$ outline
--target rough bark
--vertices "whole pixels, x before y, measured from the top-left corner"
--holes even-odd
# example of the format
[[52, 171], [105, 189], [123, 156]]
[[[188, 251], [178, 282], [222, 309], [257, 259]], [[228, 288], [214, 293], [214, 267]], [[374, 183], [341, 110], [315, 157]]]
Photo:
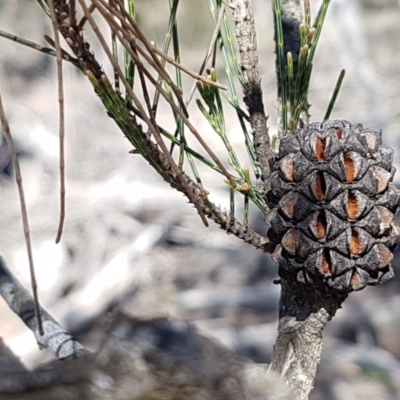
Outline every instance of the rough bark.
[[333, 317], [347, 296], [324, 286], [311, 287], [303, 284], [281, 280], [281, 297], [280, 301], [278, 335], [274, 349], [272, 362], [270, 368], [279, 373], [290, 386], [296, 390], [296, 400], [306, 400], [312, 388], [317, 368], [320, 361], [322, 346], [322, 332], [326, 323]]
[[35, 306], [33, 298], [30, 294], [11, 273], [7, 267], [3, 258], [0, 255], [0, 294], [9, 306], [22, 320], [26, 325], [34, 334], [39, 346], [47, 349], [53, 353], [57, 358], [62, 359], [73, 357], [79, 357], [85, 354], [90, 354], [90, 352], [74, 338], [46, 311], [40, 307], [40, 311], [43, 325], [44, 334], [40, 335], [39, 328], [35, 314]]
[[258, 165], [261, 170], [261, 178], [264, 189], [269, 190], [269, 178], [270, 174], [269, 159], [274, 156], [270, 146], [267, 123], [268, 118], [265, 113], [262, 96], [261, 81], [259, 74], [257, 43], [252, 0], [233, 0], [229, 2], [229, 6], [232, 10], [236, 39], [237, 39], [240, 56], [240, 63], [243, 75], [242, 85], [244, 97], [244, 101], [248, 109], [250, 117], [250, 123], [252, 130], [254, 146]]

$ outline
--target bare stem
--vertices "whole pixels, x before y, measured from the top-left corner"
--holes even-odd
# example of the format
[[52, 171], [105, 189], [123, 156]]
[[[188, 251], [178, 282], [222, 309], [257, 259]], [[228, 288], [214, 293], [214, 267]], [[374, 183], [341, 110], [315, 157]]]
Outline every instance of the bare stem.
[[335, 314], [347, 296], [324, 285], [312, 287], [300, 283], [281, 280], [281, 294], [279, 310], [279, 317], [278, 336], [274, 348], [273, 356], [270, 368], [280, 374], [290, 387], [297, 391], [296, 400], [307, 400], [313, 384], [322, 349], [322, 332], [325, 325]]
[[[201, 66], [199, 70], [199, 75], [202, 75], [210, 58], [213, 53], [216, 46], [216, 42], [219, 34], [225, 11], [225, 6], [226, 1], [224, 0], [221, 5], [217, 19], [215, 25], [212, 37], [205, 57]], [[196, 82], [194, 82], [188, 97], [185, 104], [188, 106], [190, 103], [196, 90]]]
[[20, 169], [17, 155], [11, 133], [6, 115], [3, 107], [1, 95], [0, 96], [0, 114], [1, 126], [8, 146], [9, 146], [11, 153], [13, 166], [20, 199], [21, 215], [22, 215], [23, 227], [29, 262], [32, 289], [33, 293], [38, 329], [40, 334], [43, 334], [43, 328], [39, 306], [38, 291], [34, 265], [28, 218], [24, 193], [22, 182], [22, 175]]
[[[140, 111], [142, 116], [149, 127], [162, 151], [167, 158], [169, 163], [175, 172], [181, 179], [182, 184], [187, 187], [187, 183], [183, 177], [182, 172], [169, 154], [165, 144], [160, 137], [160, 134], [157, 127], [146, 114], [139, 100], [133, 91], [120, 68], [113, 58], [111, 53], [97, 25], [88, 10], [83, 0], [79, 0], [86, 17], [93, 29], [115, 70], [117, 71], [125, 87], [136, 106]], [[209, 226], [198, 204], [198, 201], [193, 194], [193, 193], [188, 190], [186, 192], [191, 200], [196, 206], [205, 225]], [[104, 75], [102, 79], [106, 78]]]
[[65, 217], [65, 145], [65, 111], [64, 100], [63, 77], [62, 63], [63, 59], [62, 52], [57, 24], [57, 20], [54, 5], [54, 0], [49, 0], [48, 2], [51, 15], [52, 24], [56, 51], [57, 63], [58, 90], [59, 110], [59, 159], [60, 181], [60, 211], [59, 224], [56, 239], [57, 244], [61, 239]]
[[196, 73], [192, 71], [183, 65], [177, 62], [172, 58], [165, 54], [160, 50], [157, 48], [154, 42], [151, 42], [154, 51], [169, 63], [173, 65], [195, 79], [203, 82], [207, 84], [215, 87], [220, 89], [227, 90], [227, 86], [214, 81]]
[[255, 151], [256, 155], [256, 160], [261, 170], [261, 177], [263, 188], [268, 190], [270, 186], [269, 178], [270, 174], [269, 159], [274, 156], [270, 146], [267, 123], [268, 118], [265, 113], [262, 97], [261, 82], [259, 72], [257, 46], [255, 25], [252, 0], [231, 0], [229, 5], [233, 12], [233, 20], [235, 24], [235, 32], [239, 48], [240, 58], [240, 62], [243, 74], [243, 86], [244, 100], [249, 111]]

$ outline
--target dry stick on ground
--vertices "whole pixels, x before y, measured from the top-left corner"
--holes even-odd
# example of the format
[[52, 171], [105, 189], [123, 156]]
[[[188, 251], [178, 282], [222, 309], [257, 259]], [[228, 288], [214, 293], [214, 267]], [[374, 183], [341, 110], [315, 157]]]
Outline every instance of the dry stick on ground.
[[69, 334], [65, 330], [50, 314], [40, 307], [39, 309], [42, 321], [44, 334], [40, 332], [40, 328], [35, 317], [35, 301], [29, 293], [12, 274], [6, 265], [4, 260], [0, 255], [0, 294], [6, 302], [12, 311], [16, 313], [34, 334], [39, 345], [49, 350], [59, 359], [64, 359], [70, 357], [81, 357], [79, 356], [90, 354], [88, 350]]
[[1, 95], [0, 96], [0, 117], [2, 130], [11, 152], [13, 166], [20, 199], [21, 212], [26, 245], [29, 263], [32, 289], [34, 297], [34, 302], [39, 334], [43, 334], [43, 329], [39, 306], [38, 292], [33, 259], [28, 218], [24, 193], [22, 183], [22, 178], [17, 155], [6, 115], [3, 107]]
[[59, 224], [56, 239], [57, 244], [61, 239], [65, 217], [65, 153], [64, 149], [65, 135], [65, 118], [64, 95], [63, 83], [62, 54], [56, 17], [53, 0], [49, 0], [48, 4], [50, 9], [55, 45], [57, 56], [57, 65], [58, 87], [59, 111], [59, 158], [60, 180], [60, 211]]

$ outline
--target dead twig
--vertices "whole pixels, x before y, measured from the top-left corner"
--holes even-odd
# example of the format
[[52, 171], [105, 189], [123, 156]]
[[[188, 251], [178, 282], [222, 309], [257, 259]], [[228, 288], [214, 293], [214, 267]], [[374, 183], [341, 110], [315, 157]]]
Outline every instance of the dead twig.
[[59, 159], [60, 181], [60, 211], [59, 224], [56, 239], [56, 243], [59, 243], [61, 239], [65, 217], [65, 143], [65, 110], [64, 99], [63, 76], [62, 62], [63, 60], [60, 42], [56, 16], [53, 0], [49, 0], [48, 2], [50, 10], [57, 58], [58, 97], [59, 103]]
[[28, 256], [32, 289], [34, 298], [35, 311], [39, 333], [43, 336], [43, 328], [39, 305], [38, 290], [35, 272], [31, 242], [29, 225], [24, 192], [22, 182], [22, 177], [16, 151], [7, 118], [3, 107], [1, 95], [0, 96], [0, 117], [2, 129], [8, 146], [11, 152], [13, 166], [15, 173], [15, 177], [19, 194], [24, 233]]
[[[152, 49], [150, 43], [140, 29], [134, 20], [119, 0], [111, 0], [118, 5], [120, 12], [115, 8], [111, 6], [103, 0], [92, 0], [100, 12], [101, 5], [102, 5], [111, 12], [113, 16], [118, 18], [122, 26], [133, 34], [138, 39], [143, 43], [149, 54], [145, 54], [141, 48], [136, 45], [135, 41], [132, 41], [132, 36], [127, 37], [128, 42], [133, 42], [132, 46], [145, 57], [147, 62], [161, 75], [163, 80], [170, 86], [182, 108], [183, 112], [188, 116], [187, 110], [182, 98], [182, 91], [173, 81]], [[102, 13], [104, 18], [109, 24], [111, 21], [109, 15]], [[151, 62], [148, 57], [149, 55], [152, 60]]]
[[[135, 127], [137, 134], [142, 135], [147, 147], [147, 154], [142, 155], [156, 168], [160, 169], [160, 173], [173, 187], [182, 192], [191, 200], [196, 197], [202, 213], [219, 225], [221, 229], [240, 238], [247, 243], [264, 251], [270, 251], [268, 239], [252, 230], [246, 225], [229, 216], [226, 212], [217, 208], [211, 202], [206, 204], [201, 197], [204, 195], [204, 188], [199, 189], [198, 185], [191, 178], [181, 171], [180, 172], [184, 176], [187, 186], [183, 185], [181, 179], [170, 164], [167, 158], [169, 154], [164, 154], [156, 144], [147, 138], [140, 125], [132, 118], [131, 122]], [[70, 25], [71, 19], [66, 19], [71, 12], [69, 5], [63, 2], [57, 10], [58, 27], [77, 58], [76, 66], [88, 76], [92, 83], [96, 81], [100, 85], [98, 89], [102, 86], [107, 88], [111, 86], [100, 65], [91, 51], [89, 43], [86, 41], [82, 31], [77, 25]], [[141, 119], [147, 124], [149, 119], [144, 113], [143, 107], [138, 107], [137, 110]], [[130, 87], [125, 80], [124, 85], [126, 85], [128, 94], [132, 95], [134, 90]], [[122, 72], [119, 67], [119, 72], [122, 81]], [[115, 62], [110, 51], [109, 52], [112, 60]], [[188, 193], [194, 194], [190, 197]]]
[[[85, 4], [84, 0], [79, 0], [82, 8], [92, 28], [99, 40], [106, 54], [113, 66], [113, 67], [118, 73], [129, 95], [140, 112], [141, 116], [148, 126], [161, 150], [166, 157], [171, 167], [179, 178], [184, 188], [187, 195], [192, 203], [195, 205], [204, 224], [208, 227], [208, 223], [200, 206], [197, 198], [189, 188], [180, 168], [176, 164], [172, 157], [171, 157], [165, 144], [160, 136], [157, 125], [154, 125], [151, 120], [147, 115], [140, 101], [135, 94], [129, 84], [119, 66], [112, 57], [112, 54], [105, 41], [103, 36]], [[103, 75], [104, 79], [105, 75]]]
[[[223, 0], [219, 12], [218, 17], [216, 22], [211, 40], [205, 57], [199, 71], [199, 75], [202, 75], [210, 58], [214, 51], [216, 45], [216, 41], [218, 37], [223, 19], [223, 17], [225, 12], [226, 0]], [[185, 103], [187, 107], [190, 103], [197, 87], [196, 82], [195, 82], [192, 87], [190, 91], [189, 95]]]
[[168, 62], [181, 70], [187, 74], [195, 79], [203, 82], [207, 84], [223, 90], [227, 90], [227, 86], [215, 81], [214, 81], [194, 72], [187, 68], [183, 65], [177, 62], [172, 58], [165, 54], [160, 50], [157, 48], [154, 42], [151, 42], [154, 51]]
[[[150, 44], [146, 45], [147, 50], [151, 53], [151, 57], [157, 59], [157, 63], [152, 63], [148, 56], [144, 52], [136, 43], [128, 32], [124, 32], [123, 28], [115, 25], [115, 21], [110, 20], [107, 11], [101, 7], [102, 0], [93, 0], [102, 14], [104, 18], [106, 18], [111, 28], [115, 31], [118, 38], [124, 46], [132, 58], [134, 59], [138, 69], [142, 69], [144, 73], [155, 87], [156, 87], [170, 105], [174, 111], [182, 120], [212, 159], [220, 168], [229, 181], [232, 187], [235, 187], [236, 185], [231, 176], [227, 170], [209, 146], [189, 120], [186, 113], [176, 105], [172, 99], [151, 75], [131, 47], [133, 47], [141, 53], [152, 66], [160, 67], [164, 69], [155, 55]], [[137, 27], [134, 33], [137, 36], [139, 32], [138, 38], [143, 41], [144, 36]], [[181, 106], [182, 104], [182, 98], [180, 95], [178, 99]], [[110, 59], [110, 60], [114, 65], [116, 63]], [[132, 90], [128, 84], [129, 87], [128, 92]], [[118, 13], [113, 15], [119, 17]], [[121, 80], [126, 79], [121, 76]], [[108, 7], [106, 3], [103, 6]], [[121, 20], [121, 24], [123, 24], [123, 20]], [[130, 45], [126, 45], [127, 41]]]

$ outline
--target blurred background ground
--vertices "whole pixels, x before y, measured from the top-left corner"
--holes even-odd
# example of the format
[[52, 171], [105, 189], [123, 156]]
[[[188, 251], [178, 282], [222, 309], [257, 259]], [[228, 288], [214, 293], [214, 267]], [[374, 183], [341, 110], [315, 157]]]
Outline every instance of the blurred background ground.
[[[67, 216], [62, 244], [54, 245], [58, 216], [58, 106], [54, 59], [0, 38], [0, 89], [19, 153], [29, 214], [41, 300], [44, 307], [91, 349], [96, 350], [101, 334], [95, 324], [105, 312], [120, 309], [130, 314], [143, 317], [165, 316], [192, 321], [200, 331], [238, 353], [259, 362], [268, 362], [276, 335], [279, 288], [272, 283], [276, 276], [276, 267], [267, 256], [212, 226], [205, 228], [193, 209], [178, 192], [172, 190], [138, 157], [127, 152], [132, 148], [106, 114], [87, 81], [72, 66], [64, 65], [67, 124]], [[340, 69], [346, 68], [346, 77], [332, 117], [384, 129], [384, 143], [396, 149], [395, 166], [399, 167], [400, 91], [400, 6], [396, 0], [332, 0], [315, 63], [310, 96], [312, 120], [317, 121], [323, 117]], [[395, 254], [394, 267], [398, 277], [383, 285], [352, 294], [326, 329], [323, 356], [311, 400], [400, 399], [400, 258]], [[18, 199], [6, 146], [0, 146], [0, 250], [19, 279], [29, 286], [28, 268]], [[181, 2], [179, 17], [183, 51], [182, 62], [197, 71], [207, 49], [212, 29], [212, 22], [206, 1], [186, 0]], [[270, 116], [271, 133], [275, 133], [276, 107], [273, 31], [271, 1], [254, 0], [265, 104]], [[43, 44], [43, 34], [50, 34], [50, 24], [36, 2], [16, 0], [0, 3], [0, 29]], [[0, 300], [1, 338], [30, 367], [49, 358], [38, 350], [33, 336]], [[161, 48], [167, 23], [168, 2], [159, 0], [137, 1], [139, 21], [150, 38]], [[205, 168], [202, 172], [214, 200], [226, 206], [228, 202], [226, 186], [220, 177]], [[194, 123], [226, 163], [226, 154], [201, 115], [192, 107], [190, 111]], [[245, 160], [242, 135], [227, 107], [228, 133], [241, 158]], [[250, 224], [261, 232], [265, 230], [262, 215], [253, 208]], [[159, 124], [173, 127], [172, 119], [166, 108], [161, 108]], [[320, 2], [312, 1], [314, 15]], [[187, 80], [186, 91], [192, 82]]]

